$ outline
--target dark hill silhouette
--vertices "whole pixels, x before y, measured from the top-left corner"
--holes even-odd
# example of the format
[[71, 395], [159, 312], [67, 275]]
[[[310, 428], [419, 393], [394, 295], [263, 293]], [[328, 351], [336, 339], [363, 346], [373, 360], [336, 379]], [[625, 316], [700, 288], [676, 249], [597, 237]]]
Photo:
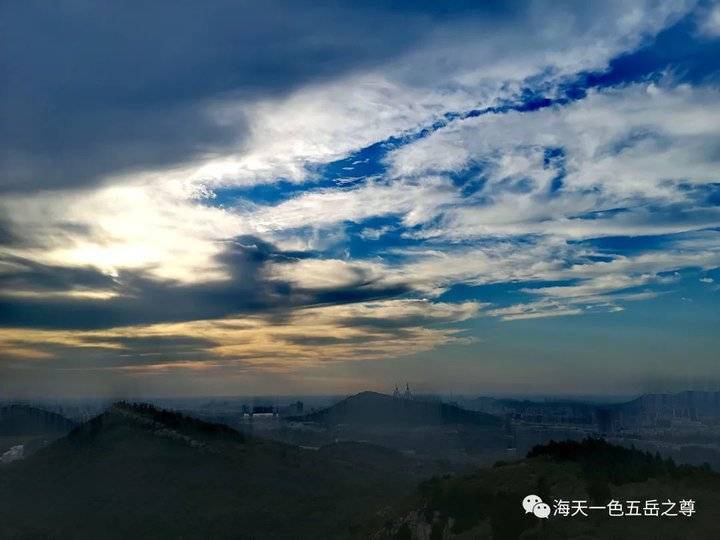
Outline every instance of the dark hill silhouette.
[[0, 407], [0, 436], [58, 434], [63, 435], [76, 426], [75, 422], [55, 413], [22, 404], [14, 404]]
[[[421, 484], [413, 510], [403, 512], [375, 534], [376, 539], [404, 538], [408, 540], [464, 538], [491, 538], [500, 540], [533, 539], [577, 539], [600, 538], [635, 539], [720, 538], [720, 530], [716, 509], [720, 501], [720, 475], [705, 467], [681, 465], [638, 450], [615, 446], [599, 439], [587, 439], [582, 441], [563, 441], [535, 447], [526, 459], [477, 470], [471, 474], [434, 478]], [[611, 501], [641, 501], [656, 500], [662, 513], [668, 507], [659, 503], [667, 501], [693, 500], [696, 513], [690, 517], [679, 514], [675, 517], [611, 517], [606, 509], [586, 510], [588, 517], [553, 515], [544, 521], [524, 512], [521, 503], [528, 494], [537, 495], [552, 507], [556, 499], [585, 501], [586, 505], [605, 506]]]
[[22, 445], [21, 455], [27, 456], [53, 441], [65, 435], [76, 426], [76, 423], [58, 414], [22, 404], [14, 404], [0, 407], [0, 455], [16, 446]]
[[713, 421], [720, 418], [720, 392], [700, 391], [684, 391], [679, 393], [669, 394], [645, 394], [628, 402], [612, 405], [607, 408], [613, 411], [627, 416], [642, 415], [659, 416], [677, 418], [683, 418], [694, 421], [707, 419]]
[[457, 424], [480, 426], [501, 426], [502, 419], [489, 414], [466, 410], [456, 406], [438, 402], [398, 398], [374, 392], [366, 391], [350, 397], [326, 409], [303, 416], [289, 418], [291, 420], [329, 424], [340, 424], [410, 426]]
[[346, 538], [378, 518], [378, 511], [411, 492], [426, 471], [422, 466], [394, 451], [358, 443], [333, 444], [314, 451], [244, 435], [224, 425], [208, 423], [147, 405], [119, 403], [98, 417], [75, 428], [69, 434], [25, 460], [4, 466], [0, 473], [0, 538]]
[[548, 400], [538, 401], [481, 397], [465, 402], [468, 408], [497, 414], [510, 413], [527, 421], [552, 422], [593, 423], [604, 419], [608, 422], [613, 421], [619, 425], [650, 424], [661, 422], [665, 420], [696, 421], [713, 424], [720, 420], [720, 391], [683, 391], [683, 392], [663, 394], [644, 394], [629, 401], [614, 403], [600, 403], [571, 400]]

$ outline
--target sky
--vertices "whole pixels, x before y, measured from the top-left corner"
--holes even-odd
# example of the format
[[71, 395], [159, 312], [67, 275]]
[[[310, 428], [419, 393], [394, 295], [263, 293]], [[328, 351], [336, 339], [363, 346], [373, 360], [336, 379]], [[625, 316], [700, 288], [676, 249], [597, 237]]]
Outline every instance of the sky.
[[170, 396], [349, 393], [365, 389], [387, 391], [404, 382], [423, 392], [505, 395], [614, 395], [720, 387], [720, 3], [692, 0], [579, 2], [379, 2], [68, 2], [0, 2], [0, 357], [0, 397]]

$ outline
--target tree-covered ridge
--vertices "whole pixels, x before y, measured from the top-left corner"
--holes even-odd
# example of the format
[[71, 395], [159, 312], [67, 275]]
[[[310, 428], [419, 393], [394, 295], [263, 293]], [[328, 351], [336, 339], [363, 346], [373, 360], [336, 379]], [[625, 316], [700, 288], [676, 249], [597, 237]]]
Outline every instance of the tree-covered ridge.
[[115, 403], [104, 413], [79, 426], [70, 433], [68, 438], [72, 440], [90, 437], [99, 433], [103, 427], [116, 422], [127, 422], [148, 429], [177, 431], [189, 435], [195, 434], [200, 436], [204, 439], [224, 439], [242, 443], [245, 439], [245, 435], [223, 424], [208, 422], [177, 412], [159, 408], [150, 404], [121, 401]]
[[580, 441], [567, 440], [563, 441], [551, 441], [547, 444], [535, 446], [528, 454], [528, 458], [546, 457], [561, 462], [575, 462], [582, 466], [584, 475], [591, 477], [599, 477], [618, 485], [637, 482], [643, 482], [651, 478], [682, 478], [687, 477], [703, 481], [720, 480], [720, 474], [713, 472], [707, 464], [701, 467], [676, 464], [672, 458], [662, 458], [659, 453], [654, 454], [608, 443], [605, 439], [588, 437]]
[[[707, 468], [681, 465], [635, 449], [616, 446], [599, 439], [590, 438], [582, 441], [553, 442], [533, 448], [526, 459], [512, 462], [499, 462], [493, 468], [481, 469], [467, 475], [435, 477], [420, 484], [415, 508], [399, 517], [376, 534], [376, 538], [417, 540], [423, 538], [438, 540], [457, 538], [490, 538], [498, 540], [585, 539], [589, 538], [642, 539], [716, 538], [720, 536], [715, 510], [720, 504], [720, 475]], [[545, 521], [523, 511], [521, 502], [529, 494], [535, 494], [551, 506], [558, 500], [579, 500], [588, 505], [606, 506], [610, 501], [693, 499], [698, 512], [690, 518], [609, 517], [608, 513], [599, 510], [580, 517], [551, 516]]]
[[11, 464], [0, 471], [0, 538], [87, 539], [166, 538], [336, 538], [361, 537], [369, 524], [381, 525], [379, 512], [412, 493], [418, 482], [432, 473], [421, 464], [396, 452], [366, 444], [349, 442], [311, 450], [241, 434], [229, 428], [144, 404], [120, 403], [23, 461]]
[[0, 407], [0, 436], [45, 434], [58, 432], [65, 433], [76, 426], [75, 422], [55, 413], [27, 405], [23, 404], [13, 404]]
[[493, 415], [463, 409], [457, 406], [436, 401], [428, 401], [421, 399], [406, 399], [402, 397], [395, 397], [375, 392], [366, 391], [352, 396], [328, 408], [300, 417], [293, 417], [292, 420], [330, 424], [339, 424], [343, 423], [373, 425], [390, 425], [394, 426], [460, 424], [479, 426], [498, 427], [502, 425], [502, 419]]

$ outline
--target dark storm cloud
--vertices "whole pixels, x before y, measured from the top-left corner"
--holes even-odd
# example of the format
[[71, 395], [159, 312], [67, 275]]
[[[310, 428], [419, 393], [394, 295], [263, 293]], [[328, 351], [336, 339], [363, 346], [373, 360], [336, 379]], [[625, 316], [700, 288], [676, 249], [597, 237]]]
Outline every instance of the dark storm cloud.
[[[377, 332], [374, 334], [365, 334], [347, 337], [325, 336], [288, 336], [278, 335], [277, 338], [291, 344], [305, 346], [312, 346], [355, 345], [371, 344], [376, 341], [380, 341], [388, 339], [397, 339], [410, 338], [414, 337], [414, 333], [412, 329], [397, 328], [393, 331]], [[427, 319], [422, 322], [427, 324]]]
[[20, 244], [21, 240], [15, 232], [9, 223], [4, 221], [0, 217], [0, 246], [10, 246]]
[[81, 337], [82, 341], [90, 345], [111, 343], [120, 346], [124, 354], [149, 355], [153, 354], [172, 355], [184, 355], [197, 352], [217, 345], [217, 343], [209, 339], [178, 335], [146, 336], [135, 337], [131, 336], [99, 336], [89, 335]]
[[30, 1], [1, 3], [0, 48], [0, 190], [26, 190], [84, 185], [109, 173], [185, 161], [207, 151], [222, 151], [242, 138], [242, 126], [222, 127], [210, 121], [203, 112], [209, 100], [232, 96], [238, 100], [283, 94], [312, 80], [333, 77], [383, 61], [422, 40], [436, 25], [478, 14], [485, 16], [509, 8], [454, 2], [451, 11], [441, 2], [309, 2], [175, 1], [141, 2]]
[[[429, 321], [427, 316], [423, 313], [416, 313], [403, 316], [390, 318], [384, 317], [350, 317], [343, 319], [342, 324], [347, 327], [363, 329], [375, 332], [394, 334], [401, 332], [405, 328], [427, 326]], [[444, 318], [434, 318], [432, 322], [439, 323], [457, 322], [457, 314], [450, 314]]]
[[38, 292], [99, 289], [108, 290], [116, 289], [117, 284], [111, 277], [101, 273], [92, 268], [54, 266], [40, 263], [19, 257], [7, 256], [0, 256], [0, 263], [15, 269], [8, 272], [0, 274], [0, 290], [9, 291], [29, 291]]
[[143, 272], [123, 271], [113, 279], [96, 270], [40, 265], [26, 261], [26, 267], [15, 272], [7, 272], [2, 279], [15, 290], [77, 290], [108, 290], [118, 293], [116, 297], [109, 299], [66, 297], [26, 297], [6, 296], [0, 300], [0, 325], [42, 328], [93, 329], [127, 325], [182, 321], [222, 317], [232, 313], [256, 312], [271, 307], [274, 295], [287, 296], [282, 284], [275, 285], [261, 280], [260, 272], [269, 259], [282, 259], [282, 255], [272, 252], [272, 247], [255, 239], [246, 238], [229, 243], [220, 258], [231, 274], [230, 280], [213, 281], [190, 285], [154, 279]]
[[368, 339], [367, 336], [353, 337], [349, 338], [330, 336], [286, 336], [279, 335], [275, 337], [291, 344], [309, 346], [345, 345], [344, 344], [361, 342]]
[[80, 235], [90, 237], [93, 233], [93, 228], [86, 224], [70, 222], [69, 221], [53, 223], [51, 230], [40, 223], [24, 224], [20, 225], [11, 221], [4, 216], [0, 214], [0, 248], [22, 248], [45, 249], [62, 245]]
[[[206, 360], [214, 358], [211, 349], [218, 344], [208, 339], [183, 336], [168, 335], [139, 337], [123, 336], [81, 336], [83, 346], [67, 345], [55, 343], [34, 343], [33, 350], [38, 353], [46, 354], [47, 358], [34, 358], [33, 363], [34, 368], [43, 367], [50, 369], [57, 368], [57, 358], [63, 359], [62, 369], [108, 368], [138, 366], [160, 362], [165, 363]], [[28, 345], [22, 341], [10, 341], [6, 342], [6, 350], [0, 352], [0, 358], [9, 361], [26, 362], [26, 358], [13, 354], [14, 347], [22, 348]]]
[[303, 289], [307, 294], [312, 296], [314, 304], [321, 305], [330, 305], [363, 302], [397, 296], [411, 292], [411, 288], [407, 285], [402, 284], [393, 286], [383, 286], [375, 287], [370, 283], [362, 283], [343, 287], [339, 287], [329, 290], [323, 290]]
[[[229, 243], [218, 258], [230, 274], [230, 279], [190, 284], [155, 279], [142, 272], [124, 271], [112, 278], [94, 269], [44, 265], [17, 258], [0, 258], [11, 267], [0, 279], [0, 311], [0, 326], [63, 329], [98, 329], [122, 326], [221, 318], [233, 315], [261, 314], [281, 321], [293, 307], [327, 304], [337, 304], [397, 296], [408, 289], [401, 287], [368, 287], [364, 284], [337, 288], [333, 290], [296, 289], [290, 282], [269, 278], [266, 272], [268, 263], [291, 264], [297, 259], [275, 249], [272, 245], [253, 237], [240, 237]], [[20, 291], [45, 292], [65, 292], [72, 291], [110, 291], [118, 295], [108, 299], [62, 296], [27, 296], [8, 294]]]

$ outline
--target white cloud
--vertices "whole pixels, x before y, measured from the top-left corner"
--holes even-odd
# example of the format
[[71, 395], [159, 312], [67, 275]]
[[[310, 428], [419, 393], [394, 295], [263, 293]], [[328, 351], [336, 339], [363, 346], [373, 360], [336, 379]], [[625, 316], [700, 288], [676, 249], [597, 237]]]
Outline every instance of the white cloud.
[[192, 195], [170, 184], [136, 184], [112, 185], [93, 191], [52, 192], [2, 198], [0, 207], [14, 230], [20, 231], [26, 244], [4, 250], [9, 253], [45, 263], [72, 266], [93, 266], [109, 274], [115, 274], [124, 269], [146, 269], [158, 277], [186, 281], [210, 280], [224, 275], [224, 269], [213, 260], [223, 247], [217, 242], [249, 231], [240, 217], [225, 210], [199, 204]]
[[273, 265], [269, 271], [272, 278], [291, 283], [297, 287], [318, 290], [330, 290], [351, 287], [370, 289], [402, 283], [390, 270], [379, 263], [366, 261], [348, 261], [333, 259], [304, 259], [292, 264], [285, 263]]
[[[419, 237], [459, 239], [495, 235], [546, 234], [574, 238], [584, 238], [611, 235], [668, 234], [720, 225], [720, 211], [712, 207], [698, 208], [683, 185], [717, 182], [718, 160], [713, 144], [720, 139], [720, 94], [716, 88], [660, 88], [654, 85], [637, 85], [622, 88], [591, 92], [586, 99], [564, 107], [554, 107], [534, 112], [492, 114], [460, 121], [395, 151], [387, 158], [394, 178], [434, 176], [461, 170], [475, 163], [482, 167], [483, 188], [460, 203], [445, 210], [439, 222], [415, 234]], [[560, 173], [560, 164], [546, 159], [546, 148], [560, 148], [564, 152], [562, 190], [550, 194], [553, 179]], [[622, 213], [600, 213], [618, 207], [629, 208]], [[595, 220], [581, 219], [582, 215], [595, 212]]]
[[384, 226], [375, 228], [369, 227], [363, 228], [360, 232], [360, 236], [365, 240], [377, 240], [386, 234], [396, 229], [392, 228], [394, 227]]
[[534, 5], [521, 16], [447, 25], [439, 24], [420, 46], [388, 63], [333, 80], [317, 82], [300, 88], [289, 95], [252, 101], [229, 98], [214, 101], [206, 112], [216, 123], [230, 129], [248, 126], [242, 145], [222, 155], [207, 155], [189, 166], [154, 173], [181, 181], [213, 186], [232, 186], [274, 182], [280, 177], [298, 183], [313, 177], [305, 166], [338, 159], [375, 142], [416, 130], [441, 118], [444, 113], [488, 106], [519, 91], [527, 78], [534, 77], [536, 83], [553, 80], [582, 71], [604, 69], [611, 58], [623, 51], [630, 50], [674, 21], [692, 7], [693, 2], [680, 0], [661, 2], [636, 2], [630, 7], [624, 1], [608, 2], [581, 11], [561, 5]]
[[628, 275], [607, 274], [587, 279], [576, 285], [557, 286], [534, 288], [526, 288], [522, 291], [536, 295], [568, 299], [572, 299], [588, 297], [594, 297], [604, 293], [617, 291], [638, 286], [645, 285], [652, 280], [653, 276], [649, 275], [628, 276]]
[[698, 25], [701, 33], [706, 36], [711, 37], [715, 37], [720, 36], [720, 6], [716, 3], [708, 8], [702, 11], [699, 16], [699, 23]]
[[568, 308], [556, 302], [548, 301], [540, 301], [532, 303], [518, 304], [503, 308], [499, 308], [488, 311], [488, 315], [502, 318], [507, 321], [553, 317], [577, 315], [584, 313], [581, 308], [573, 307]]
[[332, 225], [344, 221], [359, 222], [372, 216], [397, 215], [402, 216], [403, 225], [410, 226], [426, 222], [435, 216], [447, 205], [459, 202], [458, 194], [449, 180], [441, 177], [427, 177], [421, 182], [411, 180], [405, 181], [389, 182], [378, 180], [370, 180], [359, 187], [351, 188], [335, 188], [311, 190], [274, 206], [256, 207], [247, 217], [248, 222], [258, 231], [263, 232], [300, 228], [308, 226], [321, 227]]
[[[446, 112], [486, 106], [513, 95], [529, 76], [540, 82], [557, 81], [580, 70], [603, 69], [614, 55], [634, 47], [678, 17], [690, 6], [685, 2], [636, 4], [604, 3], [600, 11], [576, 14], [560, 6], [537, 6], [543, 15], [493, 28], [491, 33], [460, 26], [431, 33], [422, 47], [386, 65], [302, 87], [289, 95], [248, 102], [230, 98], [214, 102], [207, 111], [223, 126], [250, 125], [250, 134], [240, 148], [222, 155], [209, 155], [189, 165], [108, 178], [105, 186], [92, 190], [5, 197], [0, 206], [9, 223], [28, 240], [54, 239], [36, 247], [15, 247], [10, 252], [48, 263], [95, 266], [111, 274], [126, 268], [145, 268], [159, 277], [189, 281], [204, 280], [224, 275], [215, 260], [222, 241], [240, 234], [260, 234], [284, 247], [308, 248], [342, 241], [342, 222], [358, 222], [374, 216], [397, 216], [404, 226], [418, 229], [405, 235], [426, 241], [477, 242], [469, 248], [440, 247], [431, 255], [408, 255], [400, 265], [377, 261], [308, 260], [272, 269], [271, 278], [284, 278], [303, 288], [342, 287], [365, 279], [372, 284], [410, 283], [420, 294], [437, 294], [456, 282], [475, 284], [575, 278], [588, 281], [576, 287], [595, 287], [606, 273], [615, 283], [683, 265], [712, 265], [704, 251], [657, 253], [644, 262], [641, 257], [568, 267], [567, 262], [583, 254], [564, 240], [612, 234], [656, 234], [691, 230], [720, 224], [719, 210], [685, 208], [685, 213], [658, 215], [645, 209], [645, 204], [688, 204], [687, 195], [677, 189], [677, 181], [701, 184], [717, 180], [717, 164], [707, 143], [719, 136], [720, 110], [716, 88], [633, 86], [592, 93], [577, 104], [534, 112], [491, 115], [456, 122], [389, 155], [389, 177], [368, 179], [359, 186], [311, 189], [273, 206], [250, 203], [229, 210], [205, 205], [198, 199], [212, 197], [212, 189], [287, 179], [296, 182], [312, 180], [311, 165], [334, 160], [388, 137], [406, 134], [437, 120]], [[483, 164], [485, 187], [465, 198], [447, 175], [473, 163]], [[562, 147], [566, 153], [564, 188], [557, 197], [547, 196], [558, 170], [545, 164], [544, 147]], [[630, 205], [633, 209], [604, 219], [579, 220], [579, 214]], [[545, 236], [536, 242], [522, 243], [513, 238], [530, 234]], [[385, 232], [383, 228], [363, 231], [367, 239]], [[552, 296], [569, 295], [558, 288]]]

